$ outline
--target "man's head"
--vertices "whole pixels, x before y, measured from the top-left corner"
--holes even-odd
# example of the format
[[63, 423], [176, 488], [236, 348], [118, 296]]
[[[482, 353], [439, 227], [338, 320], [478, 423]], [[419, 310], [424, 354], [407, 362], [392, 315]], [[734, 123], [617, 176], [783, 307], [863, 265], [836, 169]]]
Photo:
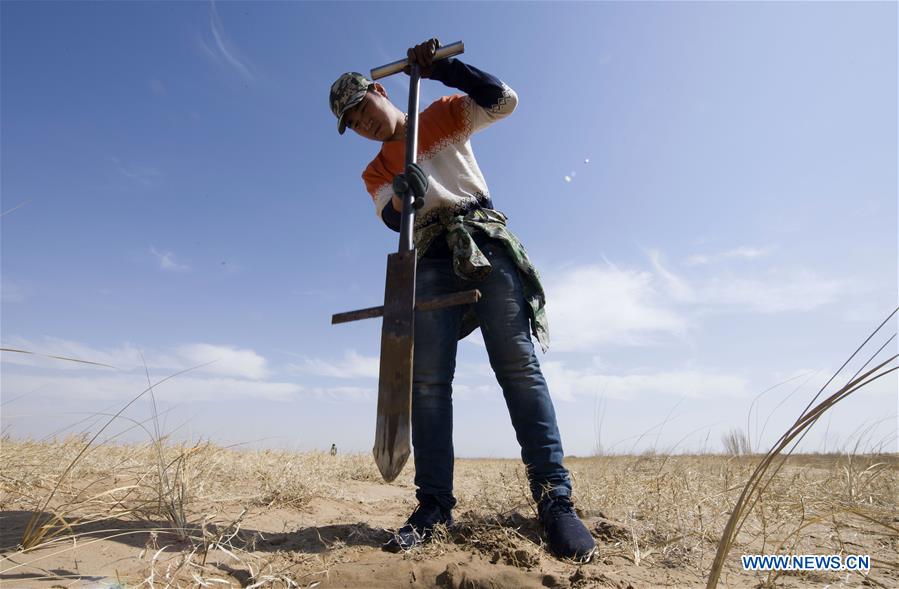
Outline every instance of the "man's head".
[[405, 116], [388, 98], [386, 91], [381, 84], [373, 82], [356, 72], [344, 73], [332, 86], [330, 94], [330, 104], [332, 112], [338, 119], [338, 133], [343, 134], [347, 126], [363, 137], [378, 141], [387, 141], [396, 140], [403, 137]]

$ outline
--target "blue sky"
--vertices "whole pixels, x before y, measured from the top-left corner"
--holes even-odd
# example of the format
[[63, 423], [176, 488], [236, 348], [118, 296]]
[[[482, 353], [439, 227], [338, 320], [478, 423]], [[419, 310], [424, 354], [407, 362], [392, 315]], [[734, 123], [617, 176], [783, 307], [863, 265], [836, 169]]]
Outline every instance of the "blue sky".
[[[722, 432], [746, 425], [752, 399], [767, 388], [789, 381], [761, 397], [758, 430], [753, 413], [749, 430], [763, 444], [773, 441], [849, 354], [897, 304], [897, 8], [895, 3], [38, 3], [4, 2], [0, 7], [2, 42], [2, 345], [111, 364], [112, 370], [5, 352], [2, 358], [2, 431], [18, 437], [47, 435], [126, 402], [153, 380], [212, 361], [155, 389], [172, 435], [277, 447], [369, 451], [373, 441], [379, 322], [330, 326], [330, 314], [380, 303], [386, 258], [397, 238], [378, 221], [359, 175], [378, 145], [350, 134], [340, 137], [325, 99], [330, 85], [343, 70], [363, 71], [404, 56], [406, 47], [433, 36], [467, 44], [462, 59], [501, 78], [520, 94], [516, 113], [471, 140], [497, 207], [505, 212], [545, 279], [553, 345], [541, 359], [553, 394], [567, 453], [585, 455], [601, 444], [612, 451], [719, 448]], [[455, 442], [460, 456], [517, 456], [515, 437], [478, 335], [460, 345], [455, 394]], [[858, 437], [896, 449], [897, 380], [894, 375], [849, 398], [807, 437], [807, 449], [841, 447]], [[405, 105], [406, 77], [384, 82], [396, 104]], [[425, 80], [422, 104], [454, 90]], [[127, 415], [146, 419], [150, 401], [140, 400]]]

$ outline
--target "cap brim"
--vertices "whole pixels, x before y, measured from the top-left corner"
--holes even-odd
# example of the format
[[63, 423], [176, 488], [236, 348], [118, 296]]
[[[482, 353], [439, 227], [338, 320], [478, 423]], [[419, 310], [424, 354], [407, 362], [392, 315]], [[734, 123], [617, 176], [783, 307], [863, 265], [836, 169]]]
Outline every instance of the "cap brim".
[[346, 113], [352, 108], [360, 103], [363, 99], [368, 89], [355, 93], [344, 107], [338, 117], [338, 131], [340, 135], [344, 134], [346, 128], [345, 117]]

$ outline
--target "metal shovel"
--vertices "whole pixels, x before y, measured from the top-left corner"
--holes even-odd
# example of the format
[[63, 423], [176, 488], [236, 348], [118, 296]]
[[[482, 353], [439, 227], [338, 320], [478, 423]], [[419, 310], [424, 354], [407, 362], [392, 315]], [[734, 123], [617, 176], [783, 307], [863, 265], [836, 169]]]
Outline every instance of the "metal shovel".
[[[415, 211], [413, 204], [414, 195], [408, 191], [401, 195], [403, 206], [398, 253], [388, 254], [384, 301], [384, 305], [332, 315], [332, 324], [383, 316], [380, 356], [380, 368], [375, 441], [373, 452], [376, 463], [385, 481], [393, 481], [401, 471], [411, 452], [411, 411], [414, 341], [414, 315], [416, 310], [423, 311], [476, 302], [480, 296], [480, 291], [472, 290], [447, 295], [424, 301], [416, 301], [415, 294], [416, 269], [416, 252], [413, 242]], [[376, 80], [402, 71], [407, 65], [411, 68], [405, 151], [405, 166], [416, 162], [417, 151], [420, 72], [417, 64], [409, 64], [408, 59], [401, 59], [371, 70], [371, 79]], [[460, 41], [440, 48], [436, 51], [435, 60], [462, 54], [465, 45]]]

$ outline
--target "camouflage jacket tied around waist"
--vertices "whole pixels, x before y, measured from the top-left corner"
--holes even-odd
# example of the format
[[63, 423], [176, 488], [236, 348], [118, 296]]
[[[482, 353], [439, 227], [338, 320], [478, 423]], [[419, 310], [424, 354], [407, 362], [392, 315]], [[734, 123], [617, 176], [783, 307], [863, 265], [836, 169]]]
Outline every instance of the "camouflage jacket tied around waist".
[[[463, 279], [476, 281], [484, 278], [493, 270], [490, 263], [471, 235], [479, 231], [503, 244], [519, 270], [525, 299], [528, 304], [531, 331], [545, 354], [549, 345], [548, 322], [545, 311], [545, 294], [537, 271], [529, 259], [523, 245], [507, 227], [505, 215], [498, 210], [477, 208], [464, 215], [455, 215], [450, 211], [440, 211], [438, 221], [418, 229], [413, 233], [418, 260], [422, 257], [434, 240], [445, 231], [447, 242], [452, 253], [453, 268], [456, 275]], [[474, 310], [469, 304], [463, 313], [459, 339], [463, 339], [480, 325]]]

